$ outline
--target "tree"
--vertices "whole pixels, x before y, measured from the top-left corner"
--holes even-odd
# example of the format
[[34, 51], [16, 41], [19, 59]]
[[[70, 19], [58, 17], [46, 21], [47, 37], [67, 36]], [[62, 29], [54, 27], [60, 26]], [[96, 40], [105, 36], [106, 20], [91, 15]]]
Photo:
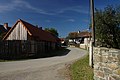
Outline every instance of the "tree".
[[59, 34], [58, 33], [56, 29], [54, 28], [45, 28], [45, 31], [47, 31], [54, 35], [55, 36], [57, 36], [57, 38]]
[[78, 37], [78, 33], [76, 32], [72, 33], [69, 33], [67, 37], [65, 38], [70, 39]]
[[96, 9], [95, 12], [95, 35], [97, 42], [95, 42], [100, 44], [97, 44], [105, 47], [107, 47], [120, 48], [120, 34], [119, 36], [120, 30], [120, 6], [116, 7], [110, 6], [106, 6], [108, 7], [104, 8], [104, 10], [100, 10]]

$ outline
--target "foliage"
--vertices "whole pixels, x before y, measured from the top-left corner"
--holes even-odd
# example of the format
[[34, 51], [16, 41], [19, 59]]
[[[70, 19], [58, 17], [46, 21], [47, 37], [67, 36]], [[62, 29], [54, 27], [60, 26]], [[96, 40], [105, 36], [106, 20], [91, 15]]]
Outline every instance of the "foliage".
[[93, 70], [89, 65], [89, 56], [87, 55], [88, 56], [84, 56], [84, 57], [73, 64], [72, 63], [70, 70], [71, 68], [71, 72], [72, 80], [93, 80]]
[[120, 30], [120, 6], [116, 7], [110, 6], [106, 6], [108, 7], [104, 8], [104, 10], [100, 10], [96, 9], [95, 14], [95, 34], [98, 45], [101, 46], [107, 47], [120, 48], [120, 34], [119, 36]]
[[75, 38], [79, 35], [76, 35], [79, 33], [76, 32], [74, 33], [69, 33], [67, 37], [67, 39], [74, 38]]
[[45, 28], [45, 31], [47, 31], [58, 37], [59, 34], [58, 33], [56, 29], [54, 28]]

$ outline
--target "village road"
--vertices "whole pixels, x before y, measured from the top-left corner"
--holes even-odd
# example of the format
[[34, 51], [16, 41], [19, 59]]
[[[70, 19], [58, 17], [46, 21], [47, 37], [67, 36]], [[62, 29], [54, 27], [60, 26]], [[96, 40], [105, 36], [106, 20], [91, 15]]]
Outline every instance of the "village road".
[[65, 67], [65, 65], [70, 63], [80, 58], [85, 55], [86, 55], [87, 51], [81, 49], [75, 48], [66, 48], [70, 50], [71, 51], [67, 54], [63, 56], [59, 56], [47, 58], [35, 59], [20, 61], [3, 62], [0, 62], [0, 80], [69, 80], [64, 76], [63, 76], [58, 72]]

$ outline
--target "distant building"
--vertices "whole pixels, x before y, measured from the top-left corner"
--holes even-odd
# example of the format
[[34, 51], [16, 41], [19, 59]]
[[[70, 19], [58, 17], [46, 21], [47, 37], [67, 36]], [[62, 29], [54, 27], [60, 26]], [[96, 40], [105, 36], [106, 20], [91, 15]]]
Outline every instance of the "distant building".
[[65, 38], [60, 38], [61, 46], [67, 46], [67, 43]]
[[75, 44], [79, 44], [79, 47], [82, 48], [87, 49], [90, 43], [91, 35], [91, 33], [87, 31], [81, 31], [83, 32], [77, 31], [79, 32], [70, 32], [69, 35], [69, 45], [71, 46], [72, 45], [73, 46]]

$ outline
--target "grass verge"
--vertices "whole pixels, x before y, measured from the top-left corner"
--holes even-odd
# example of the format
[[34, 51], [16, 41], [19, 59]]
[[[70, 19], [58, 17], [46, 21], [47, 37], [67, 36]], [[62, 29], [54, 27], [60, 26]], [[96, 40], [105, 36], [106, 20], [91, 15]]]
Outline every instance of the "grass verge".
[[93, 80], [93, 70], [89, 65], [89, 56], [87, 55], [85, 56], [71, 65], [70, 69], [71, 73], [70, 71], [71, 77], [71, 79], [74, 80]]

